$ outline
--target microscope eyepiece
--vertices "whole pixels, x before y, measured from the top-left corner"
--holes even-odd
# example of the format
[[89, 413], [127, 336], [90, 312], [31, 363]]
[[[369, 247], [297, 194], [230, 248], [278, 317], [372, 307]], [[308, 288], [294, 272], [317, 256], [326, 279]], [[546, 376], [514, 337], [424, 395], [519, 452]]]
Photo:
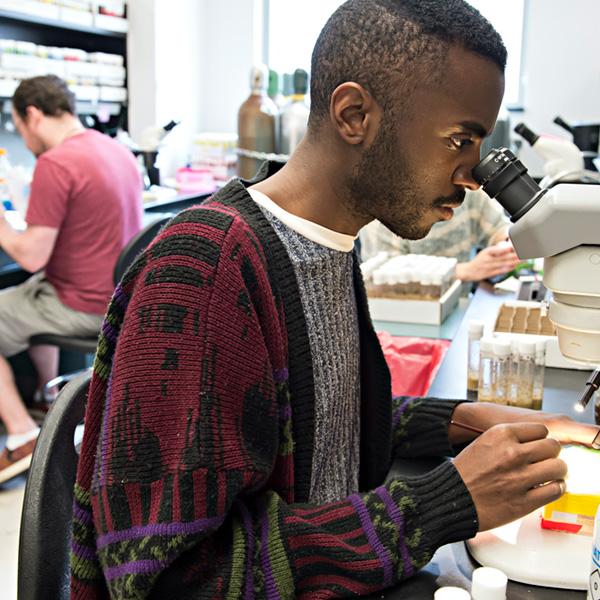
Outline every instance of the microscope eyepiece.
[[491, 150], [472, 171], [473, 178], [482, 186], [484, 190], [491, 198], [495, 198], [508, 212], [513, 222], [515, 222], [537, 203], [545, 193], [528, 174], [524, 166], [511, 151], [505, 148]]

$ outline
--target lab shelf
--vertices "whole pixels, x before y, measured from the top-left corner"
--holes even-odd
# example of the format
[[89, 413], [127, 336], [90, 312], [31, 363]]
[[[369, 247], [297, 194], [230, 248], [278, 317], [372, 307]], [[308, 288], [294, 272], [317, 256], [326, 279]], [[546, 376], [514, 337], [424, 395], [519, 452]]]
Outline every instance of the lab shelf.
[[100, 29], [92, 26], [81, 25], [60, 20], [51, 19], [34, 15], [4, 9], [0, 9], [0, 18], [6, 19], [20, 23], [28, 23], [43, 27], [81, 32], [100, 36], [125, 39], [127, 34], [123, 32], [118, 32], [104, 29]]

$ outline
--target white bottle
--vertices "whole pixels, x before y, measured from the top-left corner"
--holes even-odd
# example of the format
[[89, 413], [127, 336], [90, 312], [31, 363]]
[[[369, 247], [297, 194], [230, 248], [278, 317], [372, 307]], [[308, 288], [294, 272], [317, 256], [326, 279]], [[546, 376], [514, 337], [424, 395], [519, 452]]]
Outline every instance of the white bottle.
[[0, 147], [0, 207], [9, 210], [13, 208], [11, 203], [10, 192], [8, 184], [8, 174], [11, 168], [6, 149]]
[[308, 89], [308, 73], [302, 69], [296, 69], [293, 76], [293, 80], [294, 92], [290, 100], [282, 109], [280, 119], [280, 153], [290, 155], [295, 149], [302, 139], [306, 132], [310, 110], [306, 100], [306, 96]]
[[498, 569], [489, 567], [481, 567], [474, 570], [472, 576], [472, 586], [471, 593], [473, 600], [506, 600], [506, 591], [508, 580], [507, 575]]
[[468, 362], [467, 385], [467, 390], [476, 392], [478, 390], [479, 374], [480, 341], [483, 335], [484, 325], [482, 321], [473, 320], [468, 323]]
[[592, 550], [590, 571], [587, 595], [587, 600], [600, 600], [600, 505], [596, 512], [592, 542]]
[[437, 589], [434, 595], [434, 600], [470, 600], [471, 596], [469, 592], [459, 587], [448, 586]]
[[493, 381], [492, 376], [494, 339], [490, 337], [483, 337], [480, 341], [479, 381], [478, 382], [478, 401], [484, 401], [489, 402], [493, 401], [494, 394], [493, 389]]

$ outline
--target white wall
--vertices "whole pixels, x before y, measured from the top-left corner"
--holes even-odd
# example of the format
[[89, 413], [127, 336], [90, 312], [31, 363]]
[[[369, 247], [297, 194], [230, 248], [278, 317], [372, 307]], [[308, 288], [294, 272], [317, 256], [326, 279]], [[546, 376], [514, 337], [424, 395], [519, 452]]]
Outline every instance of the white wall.
[[250, 71], [253, 64], [262, 60], [262, 0], [203, 0], [205, 24], [203, 46], [203, 54], [205, 58], [203, 111], [201, 122], [203, 130], [233, 132], [237, 131], [237, 112], [240, 105], [248, 96], [250, 88]]
[[[131, 29], [128, 42], [130, 103], [130, 129], [135, 140], [145, 126], [166, 121], [173, 117], [184, 119], [180, 131], [174, 130], [171, 143], [186, 148], [168, 161], [185, 160], [191, 131], [235, 131], [238, 107], [248, 94], [250, 66], [262, 58], [262, 0], [129, 0], [129, 11]], [[600, 26], [600, 0], [529, 0], [527, 8], [527, 32], [524, 49], [524, 113], [513, 115], [513, 123], [524, 120], [533, 130], [565, 137], [570, 136], [551, 122], [557, 114], [571, 121], [600, 119], [600, 61], [598, 57]], [[534, 175], [541, 175], [541, 160], [525, 145], [520, 155]]]
[[162, 175], [172, 175], [176, 169], [189, 161], [192, 137], [201, 127], [204, 54], [202, 46], [203, 29], [206, 25], [204, 14], [204, 4], [195, 0], [130, 0], [128, 4], [130, 27], [128, 38], [129, 130], [134, 141], [139, 141], [146, 127], [166, 124], [173, 119], [181, 123], [165, 138], [158, 164]]
[[130, 135], [135, 139], [139, 139], [143, 128], [156, 122], [156, 60], [155, 53], [156, 39], [155, 24], [156, 20], [155, 1], [151, 0], [129, 0], [127, 8], [128, 12], [129, 28], [127, 43], [127, 69], [129, 104], [128, 118]]
[[[600, 27], [600, 0], [529, 0], [526, 18], [527, 33], [525, 41], [524, 74], [524, 113], [513, 115], [513, 122], [524, 121], [535, 131], [572, 139], [568, 133], [553, 123], [554, 116], [561, 115], [566, 121], [600, 121], [600, 60], [598, 60]], [[541, 161], [525, 143], [521, 156], [533, 174], [541, 176]]]
[[129, 0], [130, 31], [128, 38], [129, 118], [130, 132], [134, 140], [140, 139], [142, 130], [147, 126], [166, 123], [172, 119], [181, 120], [181, 124], [167, 137], [159, 159], [160, 172], [170, 174], [190, 157], [192, 134], [203, 131], [222, 131], [235, 132], [237, 128], [237, 109], [249, 93], [249, 77], [252, 64], [262, 59], [262, 0]]

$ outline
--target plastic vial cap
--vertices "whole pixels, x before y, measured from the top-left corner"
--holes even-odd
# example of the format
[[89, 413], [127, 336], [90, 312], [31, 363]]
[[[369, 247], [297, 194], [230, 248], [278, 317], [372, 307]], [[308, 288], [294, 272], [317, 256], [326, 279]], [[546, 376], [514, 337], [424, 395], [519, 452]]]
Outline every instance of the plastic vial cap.
[[543, 339], [541, 340], [537, 340], [536, 343], [536, 354], [540, 354], [544, 353], [545, 355], [547, 344], [547, 340]]
[[471, 596], [468, 591], [458, 587], [447, 586], [438, 589], [434, 595], [434, 600], [470, 600]]
[[484, 322], [476, 320], [470, 320], [468, 326], [468, 334], [470, 338], [478, 339], [483, 335], [484, 327]]
[[426, 271], [421, 274], [420, 279], [420, 284], [423, 286], [428, 286], [432, 284], [432, 276], [430, 272]]
[[509, 340], [501, 339], [496, 339], [493, 344], [494, 350], [494, 355], [501, 357], [507, 357], [511, 355], [512, 351], [512, 345]]
[[519, 345], [519, 353], [522, 355], [535, 355], [536, 351], [536, 342], [527, 340], [520, 340]]
[[494, 351], [494, 342], [495, 342], [494, 338], [490, 337], [483, 337], [480, 341], [480, 351], [482, 352], [486, 352], [490, 353]]
[[507, 575], [498, 569], [489, 567], [482, 567], [475, 570], [472, 575], [472, 587], [471, 592], [473, 600], [506, 600]]

